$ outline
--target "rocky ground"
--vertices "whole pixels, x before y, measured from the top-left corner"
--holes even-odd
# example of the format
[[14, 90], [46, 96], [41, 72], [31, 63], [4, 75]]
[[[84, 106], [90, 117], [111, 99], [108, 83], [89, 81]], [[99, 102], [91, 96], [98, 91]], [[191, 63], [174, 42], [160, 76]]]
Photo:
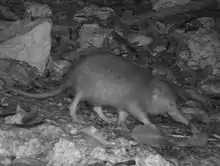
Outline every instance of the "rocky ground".
[[[220, 46], [219, 33], [219, 2], [215, 0], [210, 1], [176, 0], [116, 0], [112, 1], [108, 0], [103, 1], [99, 0], [82, 1], [66, 0], [38, 0], [32, 1], [20, 0], [16, 1], [10, 0], [0, 0], [0, 29], [0, 45], [0, 74], [1, 78], [0, 105], [0, 165], [14, 165], [81, 166], [128, 166], [135, 165], [139, 166], [152, 165], [156, 166], [175, 165], [209, 165], [218, 166], [220, 162], [219, 137], [219, 122], [220, 118], [219, 109], [220, 90], [219, 85], [220, 66], [219, 55]], [[121, 56], [129, 61], [151, 70], [154, 76], [160, 76], [173, 83], [179, 97], [178, 104], [182, 111], [199, 132], [195, 134], [190, 128], [176, 122], [166, 116], [151, 116], [151, 120], [168, 141], [164, 143], [151, 141], [157, 139], [156, 133], [148, 127], [144, 127], [130, 116], [126, 123], [126, 128], [121, 128], [113, 123], [107, 123], [97, 116], [91, 105], [85, 102], [80, 102], [78, 114], [83, 120], [84, 124], [72, 123], [68, 108], [74, 94], [64, 92], [56, 96], [40, 100], [25, 97], [12, 92], [9, 87], [13, 86], [29, 92], [40, 93], [59, 88], [64, 75], [71, 65], [77, 65], [75, 60], [83, 54], [89, 54], [104, 51], [108, 51], [117, 56]], [[103, 113], [116, 122], [117, 116], [114, 109], [106, 107]]]

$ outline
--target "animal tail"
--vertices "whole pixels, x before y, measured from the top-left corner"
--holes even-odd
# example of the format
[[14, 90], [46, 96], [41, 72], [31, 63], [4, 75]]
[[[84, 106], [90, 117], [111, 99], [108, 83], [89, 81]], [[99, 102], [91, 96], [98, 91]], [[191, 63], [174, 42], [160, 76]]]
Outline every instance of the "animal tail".
[[6, 87], [7, 89], [16, 93], [19, 95], [26, 96], [24, 97], [29, 97], [33, 98], [42, 99], [50, 97], [57, 95], [63, 91], [64, 89], [64, 87], [62, 86], [58, 88], [58, 89], [47, 92], [39, 93], [32, 93], [26, 92], [22, 90], [18, 89], [14, 87]]

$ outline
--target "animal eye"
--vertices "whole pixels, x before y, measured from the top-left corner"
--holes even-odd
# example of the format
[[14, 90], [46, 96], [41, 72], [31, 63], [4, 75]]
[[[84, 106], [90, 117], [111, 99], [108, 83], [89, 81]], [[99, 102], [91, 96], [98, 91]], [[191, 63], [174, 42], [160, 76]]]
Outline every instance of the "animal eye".
[[171, 107], [175, 106], [175, 102], [174, 101], [170, 101], [170, 105]]

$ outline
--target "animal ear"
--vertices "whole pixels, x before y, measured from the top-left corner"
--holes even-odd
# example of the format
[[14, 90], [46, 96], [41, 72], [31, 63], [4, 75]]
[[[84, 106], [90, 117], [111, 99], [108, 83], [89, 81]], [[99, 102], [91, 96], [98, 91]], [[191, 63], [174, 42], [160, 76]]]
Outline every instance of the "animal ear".
[[152, 98], [154, 99], [158, 99], [158, 96], [159, 98], [162, 94], [162, 88], [158, 86], [159, 87], [154, 87], [152, 93]]

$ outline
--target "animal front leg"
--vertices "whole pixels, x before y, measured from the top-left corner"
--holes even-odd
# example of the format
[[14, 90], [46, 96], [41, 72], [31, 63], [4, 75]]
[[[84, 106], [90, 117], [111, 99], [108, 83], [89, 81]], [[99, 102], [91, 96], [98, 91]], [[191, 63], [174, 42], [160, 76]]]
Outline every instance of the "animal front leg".
[[117, 111], [119, 112], [118, 115], [117, 127], [115, 127], [123, 130], [127, 132], [129, 131], [129, 130], [126, 125], [125, 123], [126, 119], [129, 115], [125, 110], [121, 109]]
[[175, 111], [170, 111], [169, 110], [168, 115], [172, 117], [170, 118], [172, 118], [176, 121], [181, 123], [187, 126], [189, 126], [189, 120], [184, 116], [177, 110], [173, 110]]
[[74, 98], [72, 102], [69, 107], [70, 111], [70, 113], [71, 117], [74, 122], [81, 123], [81, 122], [76, 113], [77, 113], [77, 108], [80, 101], [82, 97], [82, 93], [76, 93]]
[[137, 104], [138, 103], [133, 102], [129, 104], [128, 109], [130, 114], [135, 117], [135, 118], [143, 123], [145, 124], [143, 125], [148, 125], [156, 129], [156, 127], [149, 119], [147, 115]]
[[186, 117], [179, 112], [179, 110], [174, 110], [176, 111], [169, 111], [168, 114], [170, 116], [176, 121], [181, 123], [191, 128], [192, 133], [195, 135], [198, 133], [200, 133], [200, 131], [192, 124], [190, 122]]
[[118, 121], [117, 123], [119, 126], [124, 124], [127, 117], [128, 117], [128, 113], [127, 112], [123, 110], [119, 110]]
[[101, 106], [94, 106], [93, 109], [99, 116], [101, 119], [108, 123], [113, 123], [114, 121], [108, 118], [103, 114], [103, 110]]

